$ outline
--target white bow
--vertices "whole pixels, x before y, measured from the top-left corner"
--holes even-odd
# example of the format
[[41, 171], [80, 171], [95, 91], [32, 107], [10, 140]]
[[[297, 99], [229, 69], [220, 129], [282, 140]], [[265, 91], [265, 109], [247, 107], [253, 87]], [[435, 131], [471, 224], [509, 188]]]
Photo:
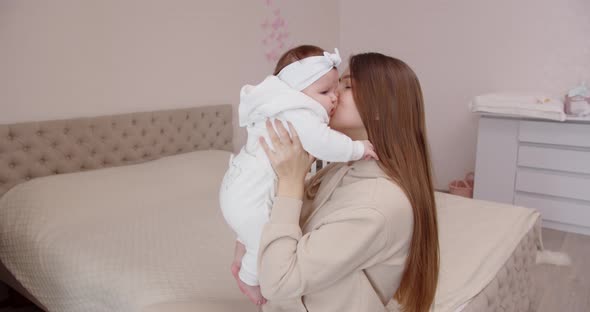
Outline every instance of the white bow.
[[292, 63], [283, 68], [277, 75], [277, 77], [291, 87], [299, 91], [304, 89], [319, 79], [341, 63], [341, 58], [338, 49], [335, 49], [335, 53], [330, 53], [325, 51], [323, 55], [319, 56], [311, 56]]
[[341, 59], [339, 51], [336, 47], [335, 49], [335, 53], [330, 53], [326, 51], [324, 51], [324, 56], [329, 59], [328, 60], [332, 62], [334, 68], [340, 65], [341, 61]]

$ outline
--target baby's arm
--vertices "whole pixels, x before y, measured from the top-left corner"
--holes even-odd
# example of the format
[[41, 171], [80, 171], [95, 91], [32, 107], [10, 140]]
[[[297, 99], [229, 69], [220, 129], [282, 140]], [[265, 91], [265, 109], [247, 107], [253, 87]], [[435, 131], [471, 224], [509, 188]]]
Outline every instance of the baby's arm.
[[372, 156], [366, 148], [372, 145], [366, 141], [354, 141], [347, 136], [330, 128], [327, 124], [321, 121], [319, 117], [307, 111], [300, 110], [285, 112], [286, 119], [292, 123], [298, 134], [304, 148], [308, 152], [313, 156], [319, 159], [332, 162], [345, 162], [354, 160], [358, 160], [366, 156]]

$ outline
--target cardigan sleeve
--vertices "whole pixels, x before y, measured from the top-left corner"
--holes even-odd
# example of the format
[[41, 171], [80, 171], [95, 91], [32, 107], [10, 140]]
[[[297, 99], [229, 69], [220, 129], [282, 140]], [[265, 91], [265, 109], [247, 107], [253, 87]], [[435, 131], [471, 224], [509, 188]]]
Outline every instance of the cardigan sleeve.
[[382, 261], [383, 250], [389, 242], [384, 215], [372, 207], [357, 207], [342, 209], [330, 215], [326, 223], [303, 236], [299, 224], [299, 218], [302, 202], [296, 199], [277, 197], [275, 201], [269, 222], [264, 226], [259, 253], [259, 280], [262, 293], [268, 300], [275, 300], [300, 297], [308, 293], [322, 290], [352, 272], [364, 269]]

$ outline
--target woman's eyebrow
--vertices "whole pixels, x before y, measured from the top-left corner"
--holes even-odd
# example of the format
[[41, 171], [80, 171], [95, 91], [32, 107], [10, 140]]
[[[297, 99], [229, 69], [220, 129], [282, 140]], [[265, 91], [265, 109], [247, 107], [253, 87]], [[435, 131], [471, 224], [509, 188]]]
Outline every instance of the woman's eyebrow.
[[339, 80], [341, 81], [345, 79], [350, 79], [350, 75], [346, 75], [342, 76]]

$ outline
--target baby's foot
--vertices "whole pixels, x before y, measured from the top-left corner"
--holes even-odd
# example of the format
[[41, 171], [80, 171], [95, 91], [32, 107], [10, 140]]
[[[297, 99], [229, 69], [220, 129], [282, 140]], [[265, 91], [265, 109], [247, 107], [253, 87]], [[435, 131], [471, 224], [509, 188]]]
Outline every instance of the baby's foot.
[[248, 285], [242, 281], [239, 277], [239, 272], [241, 267], [241, 263], [233, 263], [231, 267], [231, 272], [238, 284], [239, 288], [243, 294], [247, 295], [251, 302], [258, 305], [266, 304], [266, 299], [262, 295], [260, 291], [260, 286], [252, 286]]
[[253, 286], [245, 284], [245, 283], [238, 278], [238, 283], [242, 284], [244, 285], [240, 285], [240, 288], [244, 294], [246, 294], [250, 300], [258, 305], [262, 305], [266, 303], [266, 299], [262, 296], [260, 289], [260, 286]]

